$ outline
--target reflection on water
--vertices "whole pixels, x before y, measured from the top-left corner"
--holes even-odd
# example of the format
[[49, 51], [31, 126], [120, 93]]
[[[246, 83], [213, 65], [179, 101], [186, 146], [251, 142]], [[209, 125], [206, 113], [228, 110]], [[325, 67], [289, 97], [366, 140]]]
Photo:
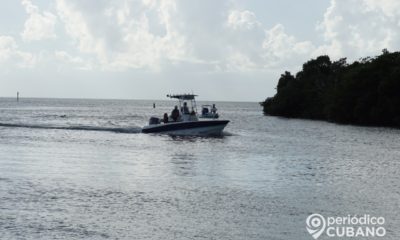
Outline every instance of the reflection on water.
[[[197, 160], [194, 154], [186, 153], [175, 153], [170, 156], [170, 157], [172, 165], [171, 166], [172, 169], [174, 174], [178, 176], [189, 177], [197, 176], [196, 175], [196, 162]], [[186, 149], [186, 151], [190, 151], [190, 149]], [[185, 151], [185, 149], [182, 150]]]
[[[90, 130], [72, 130], [60, 128], [27, 128], [0, 126], [0, 238], [7, 239], [283, 239], [311, 239], [305, 228], [305, 220], [312, 212], [327, 216], [370, 215], [386, 217], [387, 239], [399, 239], [400, 218], [398, 214], [400, 194], [400, 130], [346, 126], [316, 121], [290, 120], [263, 116], [258, 103], [216, 103], [222, 117], [231, 120], [226, 130], [229, 134], [219, 138], [177, 137]], [[87, 126], [103, 128], [124, 128], [144, 125], [151, 114], [152, 101], [54, 100], [26, 100], [17, 105], [6, 99], [0, 102], [0, 123], [10, 123], [59, 126]], [[155, 102], [161, 114], [171, 107], [171, 102]]]

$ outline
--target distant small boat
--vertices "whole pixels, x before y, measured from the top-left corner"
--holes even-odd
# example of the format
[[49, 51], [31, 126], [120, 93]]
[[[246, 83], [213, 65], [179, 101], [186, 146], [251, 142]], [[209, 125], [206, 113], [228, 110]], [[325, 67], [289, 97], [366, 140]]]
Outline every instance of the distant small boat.
[[[229, 120], [216, 120], [215, 118], [212, 120], [199, 120], [197, 112], [195, 97], [198, 95], [190, 94], [179, 94], [175, 95], [166, 95], [170, 98], [178, 99], [179, 103], [179, 109], [177, 105], [175, 109], [176, 116], [169, 116], [165, 112], [163, 119], [156, 117], [151, 117], [148, 125], [144, 126], [142, 130], [143, 133], [163, 133], [173, 135], [200, 136], [212, 136], [221, 135], [224, 129], [229, 122]], [[190, 101], [190, 110], [186, 101]]]

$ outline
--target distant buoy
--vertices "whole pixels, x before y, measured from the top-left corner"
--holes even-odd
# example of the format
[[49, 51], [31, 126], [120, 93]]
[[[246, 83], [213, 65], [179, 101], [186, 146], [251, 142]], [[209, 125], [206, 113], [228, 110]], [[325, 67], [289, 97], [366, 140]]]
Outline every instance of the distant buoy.
[[17, 92], [17, 102], [19, 102], [19, 92]]
[[153, 108], [156, 108], [156, 104], [154, 102], [153, 104]]

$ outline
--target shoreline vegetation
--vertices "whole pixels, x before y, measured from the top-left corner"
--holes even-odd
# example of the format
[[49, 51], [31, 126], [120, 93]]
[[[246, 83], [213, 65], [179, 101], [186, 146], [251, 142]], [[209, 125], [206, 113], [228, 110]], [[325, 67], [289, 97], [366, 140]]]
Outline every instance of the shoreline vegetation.
[[304, 63], [301, 71], [294, 76], [289, 71], [282, 74], [278, 82], [276, 95], [265, 100], [261, 104], [266, 115], [278, 116], [290, 118], [297, 118], [321, 120], [344, 124], [393, 127], [400, 128], [400, 52], [389, 53], [385, 48], [380, 55], [372, 58], [366, 57], [352, 63], [348, 64], [345, 58], [332, 62], [328, 56], [321, 56]]

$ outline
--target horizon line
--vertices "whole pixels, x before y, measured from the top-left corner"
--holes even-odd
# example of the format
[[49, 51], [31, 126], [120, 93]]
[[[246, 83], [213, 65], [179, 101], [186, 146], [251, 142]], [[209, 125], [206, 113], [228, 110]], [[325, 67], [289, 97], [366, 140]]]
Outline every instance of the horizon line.
[[[135, 98], [137, 99], [131, 98], [102, 98], [82, 97], [30, 97], [32, 96], [25, 97], [21, 97], [21, 95], [20, 94], [19, 99], [20, 101], [24, 99], [55, 99], [76, 100], [119, 100], [124, 101], [128, 100], [147, 101], [166, 101], [169, 99], [155, 99]], [[203, 99], [205, 100], [197, 100], [195, 101], [218, 102], [225, 102], [252, 103], [258, 103], [261, 101], [255, 101], [245, 100], [241, 101], [227, 100], [209, 100]], [[2, 98], [13, 99], [17, 99], [16, 95], [12, 97], [10, 96], [0, 96], [0, 100]]]

